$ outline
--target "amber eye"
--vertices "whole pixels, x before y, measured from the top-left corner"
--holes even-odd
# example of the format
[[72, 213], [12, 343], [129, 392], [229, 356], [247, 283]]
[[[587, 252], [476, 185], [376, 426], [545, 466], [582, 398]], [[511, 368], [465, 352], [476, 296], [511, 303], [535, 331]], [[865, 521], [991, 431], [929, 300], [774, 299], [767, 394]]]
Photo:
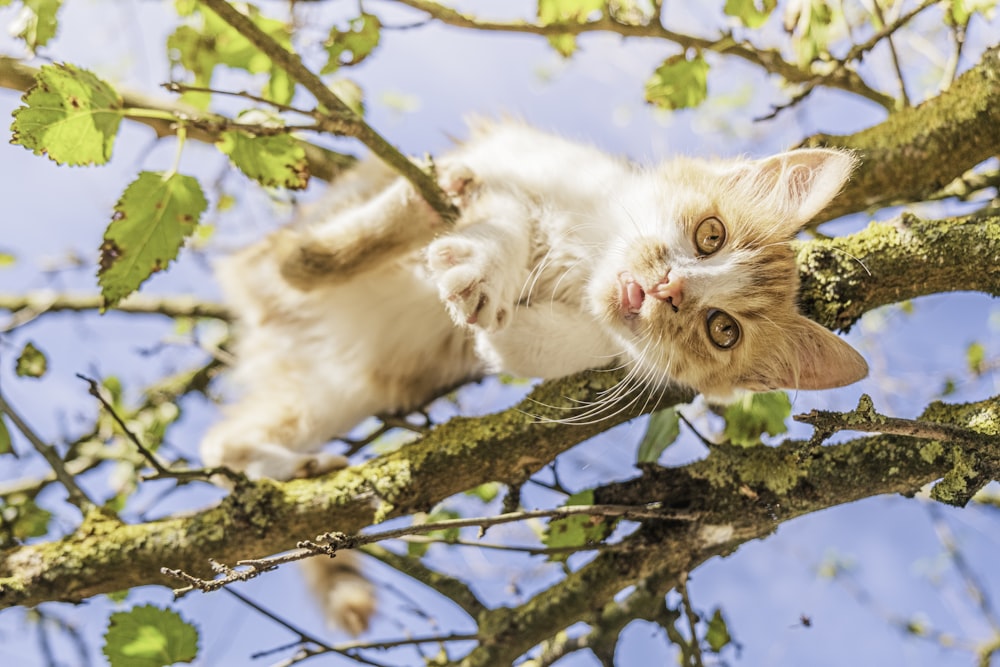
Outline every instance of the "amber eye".
[[710, 255], [718, 251], [723, 245], [726, 239], [726, 230], [722, 221], [715, 217], [708, 217], [700, 222], [695, 231], [695, 235], [694, 239], [696, 247], [699, 253], [704, 256]]
[[710, 310], [707, 317], [707, 330], [710, 339], [715, 346], [721, 349], [729, 349], [736, 345], [740, 338], [741, 333], [740, 328], [735, 319], [725, 312], [718, 310]]

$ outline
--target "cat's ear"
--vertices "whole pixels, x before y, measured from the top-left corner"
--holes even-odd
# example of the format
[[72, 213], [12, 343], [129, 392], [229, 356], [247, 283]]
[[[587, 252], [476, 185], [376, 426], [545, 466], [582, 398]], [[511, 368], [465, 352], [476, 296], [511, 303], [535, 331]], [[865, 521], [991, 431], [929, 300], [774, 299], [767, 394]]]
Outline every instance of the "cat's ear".
[[778, 216], [778, 223], [788, 228], [789, 234], [793, 234], [822, 210], [840, 192], [858, 161], [852, 152], [830, 149], [797, 149], [752, 162], [742, 168], [737, 176], [737, 183], [744, 188], [749, 198], [754, 199], [775, 211]]
[[868, 375], [868, 366], [863, 357], [846, 342], [820, 325], [800, 315], [796, 315], [792, 323], [786, 327], [787, 345], [774, 346], [775, 351], [781, 350], [782, 358], [763, 358], [738, 385], [743, 388], [759, 391], [778, 389], [820, 390], [844, 386], [861, 380]]

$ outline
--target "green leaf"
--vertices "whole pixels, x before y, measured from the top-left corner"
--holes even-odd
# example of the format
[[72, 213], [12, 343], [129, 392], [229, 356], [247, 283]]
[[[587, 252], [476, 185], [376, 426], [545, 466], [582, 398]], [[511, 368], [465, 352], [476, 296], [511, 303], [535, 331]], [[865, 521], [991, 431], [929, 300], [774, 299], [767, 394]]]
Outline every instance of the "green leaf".
[[82, 165], [106, 163], [110, 158], [114, 141], [122, 116], [122, 99], [112, 87], [90, 72], [67, 64], [44, 65], [36, 76], [35, 85], [21, 98], [24, 105], [13, 112], [12, 137], [11, 142], [26, 147], [37, 155], [46, 155], [58, 164]]
[[756, 394], [747, 394], [739, 401], [729, 406], [726, 410], [724, 416], [726, 423], [724, 434], [732, 444], [746, 447], [760, 444], [762, 434], [778, 435], [787, 431], [785, 420], [791, 415], [791, 406], [787, 393], [780, 391]]
[[718, 653], [722, 648], [731, 643], [732, 639], [728, 631], [727, 625], [720, 609], [716, 608], [708, 624], [708, 628], [705, 637], [706, 641], [713, 652]]
[[604, 12], [607, 7], [607, 0], [538, 0], [538, 15], [539, 23], [543, 25], [555, 23], [566, 23], [573, 22], [584, 23]]
[[360, 86], [355, 82], [345, 78], [341, 78], [330, 82], [328, 86], [346, 106], [359, 116], [364, 116], [364, 107], [363, 92]]
[[36, 347], [33, 343], [29, 341], [25, 345], [17, 359], [15, 371], [17, 376], [24, 377], [40, 378], [47, 371], [47, 360], [43, 352]]
[[0, 251], [0, 268], [6, 268], [12, 266], [16, 263], [16, 256], [10, 253]]
[[997, 0], [951, 0], [945, 13], [945, 21], [948, 25], [959, 26], [967, 26], [972, 16], [979, 12], [989, 19], [997, 4]]
[[287, 134], [264, 136], [254, 136], [248, 133], [239, 131], [227, 131], [222, 134], [220, 140], [216, 144], [221, 151], [230, 157], [231, 162], [247, 176], [266, 186], [273, 187], [286, 187], [292, 189], [301, 189], [307, 186], [309, 179], [308, 165], [303, 147], [295, 138]]
[[10, 546], [20, 541], [30, 538], [47, 535], [52, 513], [38, 506], [34, 500], [23, 494], [13, 494], [4, 499], [0, 498], [0, 514], [3, 518], [0, 528], [0, 547]]
[[[274, 65], [270, 58], [211, 10], [199, 5], [198, 10], [187, 13], [189, 24], [180, 26], [167, 39], [168, 54], [172, 62], [188, 70], [194, 77], [193, 85], [204, 87], [210, 87], [216, 67], [221, 66], [244, 70], [252, 74], [267, 74], [268, 78], [263, 92], [266, 98], [279, 103], [289, 103], [294, 93], [294, 83], [284, 70]], [[240, 9], [263, 31], [288, 50], [292, 50], [289, 25], [283, 21], [262, 16], [257, 8], [251, 5], [239, 5]], [[185, 93], [182, 97], [183, 101], [201, 108], [207, 107], [210, 97], [210, 93]]]
[[967, 366], [972, 374], [979, 376], [984, 372], [985, 368], [986, 351], [984, 346], [978, 342], [973, 342], [967, 347], [966, 354]]
[[7, 426], [6, 425], [3, 413], [0, 413], [0, 455], [4, 454], [13, 453], [12, 440]]
[[325, 74], [334, 72], [342, 66], [350, 66], [359, 63], [371, 53], [379, 43], [381, 25], [377, 17], [363, 12], [361, 15], [349, 21], [347, 30], [341, 30], [336, 27], [332, 28], [327, 39], [324, 43], [324, 47], [328, 55], [328, 60], [320, 73]]
[[16, 36], [24, 40], [29, 49], [33, 52], [40, 46], [45, 46], [56, 34], [58, 27], [57, 15], [63, 0], [22, 0], [23, 13], [19, 22], [22, 28]]
[[776, 6], [778, 0], [726, 0], [724, 11], [726, 15], [737, 17], [746, 26], [750, 28], [759, 28], [766, 22]]
[[[423, 523], [433, 523], [445, 520], [449, 520], [461, 518], [461, 514], [454, 510], [437, 508], [427, 515]], [[427, 531], [426, 536], [445, 542], [452, 542], [459, 539], [460, 533], [460, 529], [456, 527], [442, 530]], [[407, 547], [408, 555], [418, 558], [426, 553], [431, 544], [418, 542], [408, 542]]]
[[641, 463], [646, 462], [655, 463], [666, 448], [676, 440], [680, 431], [680, 416], [676, 409], [672, 407], [654, 412], [649, 419], [646, 432], [638, 448], [637, 462]]
[[198, 181], [192, 177], [174, 173], [168, 176], [155, 172], [142, 172], [136, 180], [129, 185], [116, 205], [114, 218], [106, 231], [100, 250], [100, 265], [98, 279], [106, 307], [112, 306], [134, 291], [154, 272], [162, 270], [175, 258], [184, 240], [194, 229], [207, 204]]
[[[551, 520], [546, 527], [542, 540], [545, 545], [551, 548], [574, 547], [583, 547], [601, 542], [611, 533], [618, 519], [605, 518], [583, 515], [575, 515]], [[594, 502], [594, 491], [590, 489], [571, 495], [564, 504], [565, 506], [590, 505]], [[556, 561], [565, 561], [572, 552], [568, 552], [549, 555], [549, 560]]]
[[482, 501], [488, 503], [495, 499], [499, 493], [501, 486], [498, 482], [486, 482], [475, 487], [465, 492], [467, 495], [471, 495], [477, 497]]
[[807, 66], [828, 50], [829, 41], [833, 31], [832, 27], [837, 17], [834, 9], [824, 0], [804, 0], [798, 7], [797, 11], [786, 18], [786, 29], [793, 34], [793, 44], [798, 55], [798, 65]]
[[194, 661], [198, 652], [198, 633], [194, 626], [186, 622], [174, 611], [147, 605], [111, 614], [109, 627], [104, 637], [103, 653], [109, 660], [111, 667], [164, 667], [178, 663], [189, 663]]
[[647, 81], [645, 90], [646, 100], [662, 108], [669, 109], [691, 108], [701, 104], [707, 96], [707, 76], [709, 69], [708, 63], [700, 53], [690, 60], [682, 53], [666, 59]]

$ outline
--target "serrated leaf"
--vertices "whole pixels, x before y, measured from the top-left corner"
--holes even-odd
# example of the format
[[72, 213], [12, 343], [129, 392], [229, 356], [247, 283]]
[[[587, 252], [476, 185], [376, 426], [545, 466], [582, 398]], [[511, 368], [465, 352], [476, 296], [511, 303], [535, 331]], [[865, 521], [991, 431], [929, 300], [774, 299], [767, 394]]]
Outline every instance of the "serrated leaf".
[[648, 102], [665, 109], [691, 108], [701, 104], [707, 96], [707, 77], [709, 65], [699, 52], [693, 59], [689, 59], [682, 53], [666, 59], [646, 82], [645, 95]]
[[984, 346], [978, 342], [973, 342], [968, 347], [966, 351], [966, 359], [968, 368], [971, 373], [977, 376], [982, 374], [985, 367], [986, 351]]
[[29, 49], [33, 52], [39, 47], [47, 44], [56, 34], [58, 27], [57, 14], [62, 4], [62, 0], [22, 0], [22, 11], [16, 22], [15, 35], [24, 40]]
[[58, 164], [82, 165], [106, 163], [110, 158], [115, 137], [122, 118], [122, 99], [112, 87], [92, 73], [67, 64], [44, 65], [37, 73], [34, 86], [28, 90], [22, 98], [24, 105], [13, 112], [14, 120], [10, 128], [13, 132], [12, 143], [19, 144], [39, 155], [46, 155]]
[[111, 615], [109, 627], [104, 637], [103, 653], [109, 660], [111, 667], [164, 667], [178, 663], [191, 663], [198, 655], [198, 632], [192, 625], [186, 622], [174, 611], [155, 607], [151, 605], [144, 605], [125, 612], [117, 612]]
[[786, 419], [791, 415], [791, 404], [786, 392], [776, 391], [757, 394], [748, 394], [727, 408], [724, 415], [726, 422], [724, 435], [732, 444], [746, 447], [760, 444], [762, 434], [767, 433], [772, 436], [787, 432]]
[[194, 177], [174, 173], [168, 176], [155, 172], [142, 172], [136, 180], [129, 185], [116, 205], [114, 218], [106, 231], [100, 250], [100, 265], [98, 279], [106, 307], [112, 306], [134, 291], [153, 273], [164, 269], [176, 256], [184, 240], [194, 229], [207, 205], [199, 183]]
[[726, 0], [724, 11], [726, 15], [738, 18], [746, 26], [750, 28], [759, 28], [767, 21], [777, 4], [777, 0]]
[[706, 632], [705, 639], [712, 651], [717, 653], [732, 641], [726, 622], [720, 609], [716, 609], [713, 614], [708, 624], [708, 628]]
[[[546, 527], [542, 539], [543, 543], [549, 548], [578, 547], [583, 547], [601, 542], [609, 535], [617, 522], [617, 519], [580, 515], [575, 515], [551, 520]], [[587, 505], [594, 504], [594, 491], [590, 489], [573, 494], [565, 500], [564, 506]], [[571, 552], [551, 554], [548, 560], [557, 561], [565, 561]]]
[[15, 370], [16, 375], [20, 377], [25, 377], [40, 378], [47, 371], [47, 360], [43, 352], [36, 347], [33, 343], [29, 341], [25, 345], [20, 354], [17, 360]]
[[0, 455], [4, 454], [13, 453], [12, 441], [3, 413], [0, 413]]
[[331, 73], [343, 66], [349, 66], [357, 64], [367, 57], [379, 45], [381, 24], [377, 17], [363, 12], [361, 15], [349, 21], [347, 30], [341, 30], [336, 27], [332, 28], [327, 39], [324, 43], [324, 47], [328, 55], [328, 60], [320, 73], [325, 74]]
[[240, 131], [228, 131], [223, 133], [216, 145], [222, 152], [230, 157], [231, 162], [247, 176], [266, 186], [299, 189], [305, 188], [309, 180], [308, 165], [303, 147], [295, 138], [287, 134], [264, 136], [256, 136]]
[[646, 462], [655, 463], [666, 448], [676, 440], [680, 431], [680, 416], [676, 409], [671, 407], [653, 413], [648, 422], [646, 432], [639, 446], [637, 456], [637, 462], [641, 463]]

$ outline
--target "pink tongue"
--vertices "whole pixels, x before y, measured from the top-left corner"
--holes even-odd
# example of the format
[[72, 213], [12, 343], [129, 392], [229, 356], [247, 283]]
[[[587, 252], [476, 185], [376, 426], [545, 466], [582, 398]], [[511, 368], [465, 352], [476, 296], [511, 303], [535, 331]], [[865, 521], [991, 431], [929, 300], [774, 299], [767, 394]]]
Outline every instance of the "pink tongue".
[[641, 286], [637, 283], [633, 281], [629, 281], [626, 286], [628, 302], [630, 312], [638, 312], [643, 304], [645, 294]]

